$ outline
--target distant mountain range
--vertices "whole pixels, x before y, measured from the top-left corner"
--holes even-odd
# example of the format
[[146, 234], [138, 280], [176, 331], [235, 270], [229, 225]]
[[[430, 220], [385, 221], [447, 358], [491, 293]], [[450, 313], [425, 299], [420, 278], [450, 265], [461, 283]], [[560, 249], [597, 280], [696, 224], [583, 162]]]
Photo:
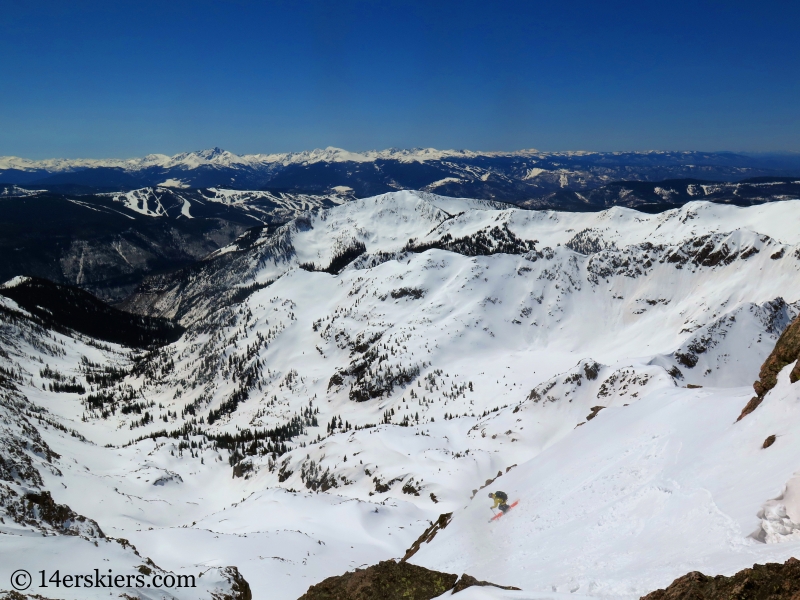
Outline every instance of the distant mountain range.
[[56, 282], [77, 285], [108, 301], [119, 301], [133, 291], [145, 274], [167, 271], [191, 264], [219, 248], [232, 242], [250, 228], [270, 230], [311, 209], [332, 207], [347, 200], [337, 195], [315, 196], [257, 191], [251, 192], [211, 189], [178, 190], [170, 188], [146, 188], [125, 192], [79, 194], [26, 189], [13, 185], [0, 187], [0, 281], [19, 275], [45, 278]]
[[598, 211], [618, 205], [652, 213], [680, 207], [689, 201], [702, 200], [745, 206], [800, 197], [800, 155], [757, 155], [694, 152], [546, 153], [533, 150], [506, 153], [415, 149], [355, 153], [335, 148], [287, 154], [238, 155], [218, 148], [169, 156], [155, 154], [131, 160], [30, 160], [11, 157], [0, 157], [0, 281], [19, 275], [45, 278], [61, 284], [76, 285], [112, 303], [124, 300], [147, 276], [186, 267], [229, 244], [249, 230], [257, 237], [312, 210], [328, 209], [351, 200], [402, 190], [417, 190], [443, 196], [489, 200], [537, 210]]
[[242, 190], [266, 190], [313, 194], [351, 193], [358, 198], [405, 189], [428, 191], [447, 196], [490, 199], [519, 204], [565, 191], [584, 192], [621, 180], [654, 182], [669, 179], [692, 179], [733, 182], [756, 177], [800, 176], [800, 154], [774, 154], [750, 155], [722, 152], [540, 152], [534, 149], [511, 152], [477, 152], [465, 150], [395, 149], [357, 153], [335, 148], [329, 148], [295, 153], [239, 155], [217, 148], [168, 156], [156, 154], [134, 159], [56, 159], [36, 161], [14, 157], [0, 157], [0, 183], [37, 186], [52, 191], [128, 191], [145, 187], [201, 188], [220, 187]]

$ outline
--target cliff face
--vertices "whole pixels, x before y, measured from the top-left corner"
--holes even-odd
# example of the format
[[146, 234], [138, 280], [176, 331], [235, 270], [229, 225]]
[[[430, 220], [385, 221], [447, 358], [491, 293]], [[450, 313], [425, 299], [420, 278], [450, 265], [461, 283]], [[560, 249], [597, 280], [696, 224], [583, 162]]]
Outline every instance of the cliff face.
[[741, 419], [755, 410], [769, 391], [776, 385], [778, 373], [785, 367], [793, 362], [798, 361], [790, 373], [790, 381], [794, 383], [800, 380], [800, 336], [800, 317], [797, 317], [786, 329], [780, 337], [774, 349], [760, 369], [759, 378], [753, 385], [755, 391], [757, 395], [751, 399], [745, 407], [737, 420]]
[[[800, 358], [800, 317], [798, 317], [783, 333], [776, 344], [775, 348], [761, 368], [759, 380], [754, 383], [754, 388], [757, 394], [762, 397], [777, 384], [777, 375], [784, 367]], [[800, 362], [793, 369], [790, 375], [790, 379], [793, 384], [800, 378]]]
[[739, 599], [760, 600], [794, 600], [800, 597], [800, 560], [791, 557], [785, 564], [773, 563], [757, 565], [741, 571], [730, 577], [720, 576], [710, 577], [698, 572], [692, 572], [677, 579], [666, 589], [657, 590], [646, 595], [640, 600], [726, 600]]

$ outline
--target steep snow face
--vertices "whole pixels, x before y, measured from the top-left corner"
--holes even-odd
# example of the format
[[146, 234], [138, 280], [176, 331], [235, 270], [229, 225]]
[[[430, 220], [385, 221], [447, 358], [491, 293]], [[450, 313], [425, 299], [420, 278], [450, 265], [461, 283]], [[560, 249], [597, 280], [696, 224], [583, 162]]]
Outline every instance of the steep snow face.
[[[800, 424], [800, 385], [789, 385], [789, 366], [781, 374], [779, 387], [770, 392], [752, 421], [734, 422], [749, 393], [748, 389], [708, 390], [662, 389], [629, 406], [606, 408], [591, 421], [529, 462], [511, 471], [497, 483], [520, 506], [490, 525], [486, 499], [481, 494], [454, 515], [452, 523], [414, 557], [411, 562], [450, 572], [469, 571], [479, 578], [513, 582], [525, 590], [571, 592], [598, 598], [635, 598], [674, 579], [675, 574], [693, 570], [729, 574], [757, 562], [781, 562], [798, 550], [795, 528], [787, 514], [795, 508], [797, 436], [790, 432]], [[788, 480], [786, 491], [759, 513], [754, 510], [764, 498], [774, 497]], [[762, 448], [765, 436], [775, 433], [780, 441], [766, 449]], [[786, 542], [782, 544], [765, 544], [758, 540]], [[500, 592], [486, 597], [504, 597]]]
[[[598, 598], [635, 598], [692, 569], [729, 572], [758, 560], [785, 558], [796, 552], [794, 483], [798, 395], [787, 374], [754, 414], [734, 425], [760, 367], [783, 328], [800, 311], [800, 233], [790, 226], [800, 203], [788, 202], [743, 209], [698, 203], [655, 216], [619, 208], [595, 214], [522, 211], [487, 202], [403, 191], [314, 210], [276, 230], [254, 230], [157, 290], [156, 313], [179, 315], [188, 328], [180, 341], [148, 354], [36, 329], [7, 302], [2, 330], [13, 350], [0, 359], [28, 403], [88, 441], [40, 424], [41, 437], [60, 457], [55, 474], [36, 458], [44, 489], [111, 535], [131, 541], [162, 568], [185, 572], [237, 564], [258, 597], [295, 598], [314, 582], [367, 563], [400, 556], [440, 513], [454, 512], [452, 523], [411, 559], [419, 564], [521, 587], [528, 593], [575, 593]], [[486, 493], [499, 488], [522, 501], [517, 509], [490, 526]], [[778, 435], [775, 445], [760, 447], [770, 434]], [[240, 201], [226, 191], [218, 201]]]

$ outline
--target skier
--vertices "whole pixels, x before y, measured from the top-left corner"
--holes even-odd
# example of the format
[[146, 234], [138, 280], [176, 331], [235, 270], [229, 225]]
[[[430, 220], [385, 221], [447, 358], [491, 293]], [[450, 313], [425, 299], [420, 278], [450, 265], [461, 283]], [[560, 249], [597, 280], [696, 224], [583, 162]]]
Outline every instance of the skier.
[[510, 508], [507, 503], [508, 499], [507, 494], [501, 491], [496, 491], [498, 492], [488, 494], [489, 497], [494, 499], [494, 505], [490, 508], [499, 508], [504, 515]]

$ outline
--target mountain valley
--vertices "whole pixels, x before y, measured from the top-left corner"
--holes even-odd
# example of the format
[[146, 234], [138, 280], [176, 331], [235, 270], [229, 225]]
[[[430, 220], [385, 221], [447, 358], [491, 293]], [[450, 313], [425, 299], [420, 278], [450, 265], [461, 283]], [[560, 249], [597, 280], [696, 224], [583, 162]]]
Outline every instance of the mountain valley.
[[[795, 554], [800, 521], [794, 503], [800, 388], [789, 378], [797, 358], [788, 357], [753, 412], [736, 422], [777, 339], [800, 314], [800, 201], [777, 201], [746, 208], [698, 200], [654, 215], [619, 206], [593, 213], [528, 210], [500, 203], [405, 191], [359, 199], [264, 197], [264, 210], [235, 208], [243, 234], [180, 270], [147, 276], [118, 310], [105, 307], [80, 290], [25, 277], [10, 278], [0, 290], [0, 392], [4, 417], [0, 464], [0, 527], [5, 551], [33, 574], [51, 563], [75, 574], [108, 562], [115, 572], [193, 574], [203, 590], [169, 590], [177, 598], [247, 597], [297, 598], [326, 577], [402, 556], [434, 522], [447, 524], [407, 559], [412, 564], [516, 587], [524, 591], [484, 587], [458, 592], [466, 598], [639, 598], [691, 570], [729, 574], [756, 562], [783, 561]], [[203, 190], [184, 197], [98, 196], [91, 208], [169, 224], [190, 220], [181, 211], [219, 210]], [[490, 525], [486, 492], [500, 488], [521, 503], [506, 518]], [[35, 590], [56, 598], [106, 597], [106, 589]], [[155, 599], [154, 592], [131, 588], [124, 593]]]

